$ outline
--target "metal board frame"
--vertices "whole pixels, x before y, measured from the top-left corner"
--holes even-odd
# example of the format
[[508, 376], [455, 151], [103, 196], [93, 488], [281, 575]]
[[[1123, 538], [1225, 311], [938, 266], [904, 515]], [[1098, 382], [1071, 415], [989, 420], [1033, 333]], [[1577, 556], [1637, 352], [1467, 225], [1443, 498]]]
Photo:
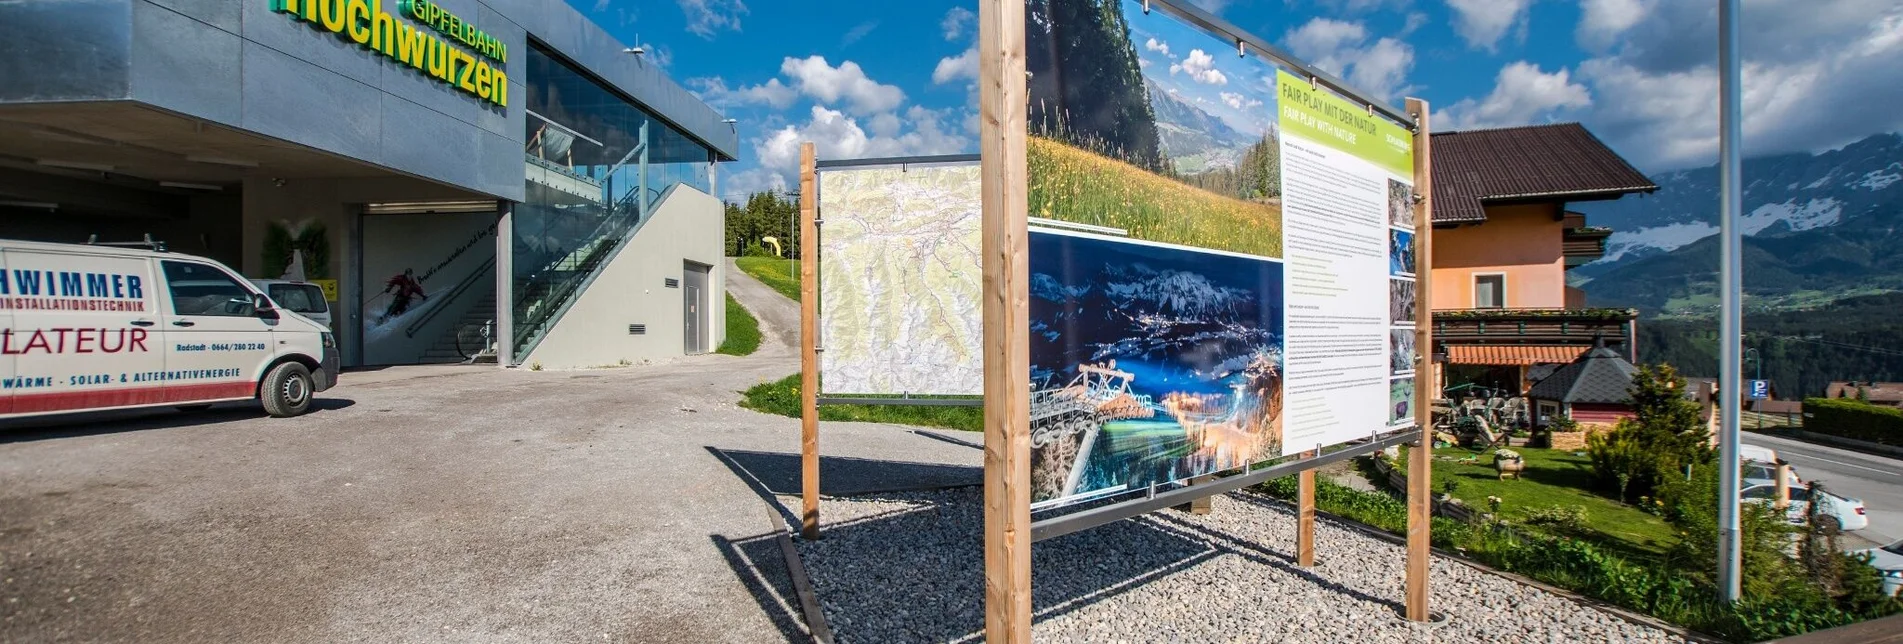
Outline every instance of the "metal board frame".
[[1262, 469], [1250, 469], [1242, 474], [1218, 479], [1212, 482], [1159, 492], [1139, 498], [1032, 522], [1032, 541], [1037, 541], [1065, 535], [1251, 486], [1268, 480], [1302, 472], [1378, 451], [1388, 447], [1418, 442], [1420, 435], [1417, 429], [1409, 428], [1396, 431], [1364, 443], [1349, 444], [1344, 448], [1317, 456], [1288, 461]]
[[1383, 101], [1366, 95], [1332, 74], [1303, 62], [1266, 41], [1187, 1], [1169, 0], [1143, 0], [1146, 15], [1152, 5], [1159, 6], [1173, 14], [1203, 29], [1229, 38], [1237, 43], [1239, 54], [1246, 48], [1255, 50], [1259, 55], [1309, 76], [1312, 81], [1336, 93], [1366, 105], [1371, 113], [1378, 113], [1413, 131], [1418, 131], [1415, 120], [1404, 111], [1394, 108]]

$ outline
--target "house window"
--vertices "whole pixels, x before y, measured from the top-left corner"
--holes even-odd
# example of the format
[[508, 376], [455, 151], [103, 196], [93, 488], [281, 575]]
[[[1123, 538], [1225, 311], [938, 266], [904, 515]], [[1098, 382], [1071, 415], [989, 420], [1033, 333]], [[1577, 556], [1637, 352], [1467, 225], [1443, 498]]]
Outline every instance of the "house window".
[[1493, 273], [1491, 274], [1477, 274], [1473, 277], [1475, 281], [1474, 294], [1474, 307], [1481, 309], [1496, 309], [1505, 307], [1505, 274]]

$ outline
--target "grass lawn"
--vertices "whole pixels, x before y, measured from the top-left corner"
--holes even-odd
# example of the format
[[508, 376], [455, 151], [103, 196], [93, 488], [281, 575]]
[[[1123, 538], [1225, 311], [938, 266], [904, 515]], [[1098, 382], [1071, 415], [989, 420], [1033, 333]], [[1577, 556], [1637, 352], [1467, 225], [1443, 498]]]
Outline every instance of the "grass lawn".
[[1030, 216], [1128, 230], [1130, 238], [1224, 250], [1274, 258], [1282, 257], [1282, 213], [1279, 205], [1246, 201], [1203, 190], [1051, 139], [1030, 136], [1028, 144], [1028, 197]]
[[1476, 456], [1470, 449], [1450, 447], [1436, 450], [1437, 458], [1433, 464], [1435, 492], [1445, 492], [1446, 481], [1458, 481], [1452, 495], [1474, 508], [1486, 510], [1488, 495], [1502, 498], [1500, 514], [1509, 521], [1523, 520], [1530, 510], [1558, 506], [1579, 508], [1584, 510], [1587, 528], [1603, 535], [1601, 545], [1635, 554], [1659, 555], [1677, 542], [1677, 531], [1661, 518], [1595, 493], [1592, 489], [1591, 463], [1587, 456], [1557, 450], [1518, 448], [1527, 464], [1520, 480], [1500, 480], [1492, 465], [1493, 451], [1482, 452], [1473, 462], [1456, 462], [1445, 458], [1462, 459]]
[[[890, 423], [971, 431], [982, 431], [982, 407], [913, 406], [885, 405], [827, 405], [819, 407], [820, 420]], [[796, 374], [775, 382], [760, 384], [743, 392], [742, 407], [765, 413], [800, 418], [800, 376]]]
[[726, 330], [725, 339], [716, 352], [722, 354], [738, 356], [750, 355], [757, 350], [761, 342], [761, 337], [757, 320], [729, 294], [726, 297]]
[[799, 300], [799, 278], [797, 261], [770, 257], [740, 257], [735, 261], [742, 271], [759, 280], [790, 299]]

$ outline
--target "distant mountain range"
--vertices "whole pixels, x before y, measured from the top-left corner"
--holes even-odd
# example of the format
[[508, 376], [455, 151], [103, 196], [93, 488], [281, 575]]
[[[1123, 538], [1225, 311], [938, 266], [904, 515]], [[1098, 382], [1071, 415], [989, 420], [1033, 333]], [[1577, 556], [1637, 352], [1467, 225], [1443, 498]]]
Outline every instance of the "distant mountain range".
[[1146, 80], [1145, 86], [1154, 114], [1164, 156], [1172, 160], [1177, 171], [1187, 174], [1197, 174], [1211, 169], [1234, 168], [1247, 148], [1260, 139], [1236, 130], [1222, 120], [1153, 82]]
[[[1903, 134], [1878, 134], [1839, 149], [1813, 155], [1791, 154], [1748, 159], [1743, 167], [1746, 307], [1756, 310], [1782, 310], [1815, 306], [1848, 296], [1903, 290]], [[1692, 317], [1711, 316], [1717, 304], [1718, 228], [1718, 170], [1714, 166], [1653, 176], [1661, 188], [1655, 195], [1630, 197], [1614, 202], [1577, 204], [1591, 225], [1613, 227], [1606, 258], [1573, 271], [1574, 283], [1586, 290], [1593, 305], [1632, 305], [1652, 314]]]

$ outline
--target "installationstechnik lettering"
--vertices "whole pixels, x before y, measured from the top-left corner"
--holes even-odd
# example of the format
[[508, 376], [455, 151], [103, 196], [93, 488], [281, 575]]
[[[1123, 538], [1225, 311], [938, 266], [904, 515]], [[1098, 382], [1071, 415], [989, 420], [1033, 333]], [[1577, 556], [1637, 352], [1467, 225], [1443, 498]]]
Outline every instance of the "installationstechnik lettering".
[[[383, 10], [381, 0], [269, 0], [272, 10], [329, 32], [421, 71], [460, 90], [499, 106], [507, 106], [508, 82], [503, 71], [421, 28], [397, 21], [393, 15]], [[433, 29], [473, 48], [482, 55], [501, 63], [506, 61], [507, 48], [504, 44], [456, 16], [425, 0], [399, 0], [399, 13], [406, 14]]]

